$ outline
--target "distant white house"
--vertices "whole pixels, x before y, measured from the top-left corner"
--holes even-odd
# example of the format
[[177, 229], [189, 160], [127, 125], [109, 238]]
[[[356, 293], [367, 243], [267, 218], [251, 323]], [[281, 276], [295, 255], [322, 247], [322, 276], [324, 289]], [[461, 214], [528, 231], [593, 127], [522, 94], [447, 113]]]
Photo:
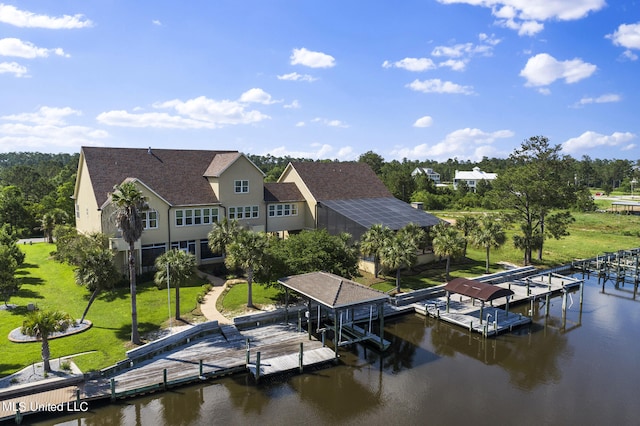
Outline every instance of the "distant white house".
[[431, 180], [438, 184], [440, 183], [440, 174], [436, 172], [431, 168], [426, 168], [416, 167], [412, 173], [412, 176], [416, 176], [420, 174], [424, 174], [425, 175]]
[[497, 177], [497, 173], [487, 173], [483, 171], [478, 167], [474, 167], [472, 171], [460, 171], [456, 170], [453, 183], [454, 185], [454, 189], [457, 189], [458, 184], [461, 182], [465, 182], [469, 188], [475, 192], [478, 182], [482, 180], [489, 181], [495, 180]]

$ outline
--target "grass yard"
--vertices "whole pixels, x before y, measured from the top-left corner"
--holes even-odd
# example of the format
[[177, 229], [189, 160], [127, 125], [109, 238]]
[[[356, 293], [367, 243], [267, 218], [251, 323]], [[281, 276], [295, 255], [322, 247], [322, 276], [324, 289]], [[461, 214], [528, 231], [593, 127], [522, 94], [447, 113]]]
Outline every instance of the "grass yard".
[[[21, 326], [29, 303], [33, 303], [42, 309], [55, 309], [67, 312], [75, 319], [80, 319], [91, 293], [85, 288], [74, 283], [73, 267], [50, 260], [49, 253], [55, 249], [55, 245], [43, 243], [20, 246], [26, 254], [25, 265], [17, 272], [23, 283], [18, 294], [9, 300], [18, 307], [12, 310], [0, 310], [0, 378], [40, 360], [41, 342], [25, 343], [12, 343], [7, 337], [11, 330]], [[129, 289], [128, 284], [111, 292], [101, 294], [94, 302], [86, 316], [94, 325], [86, 332], [50, 341], [51, 358], [87, 352], [92, 352], [73, 359], [83, 372], [101, 369], [125, 358], [125, 353], [130, 347], [131, 319]], [[168, 321], [167, 289], [158, 290], [152, 282], [144, 282], [137, 285], [137, 302], [139, 329], [142, 335], [158, 329]], [[192, 318], [197, 306], [196, 297], [205, 283], [194, 275], [191, 281], [180, 289], [182, 317]], [[175, 290], [171, 289], [171, 313], [175, 313]]]

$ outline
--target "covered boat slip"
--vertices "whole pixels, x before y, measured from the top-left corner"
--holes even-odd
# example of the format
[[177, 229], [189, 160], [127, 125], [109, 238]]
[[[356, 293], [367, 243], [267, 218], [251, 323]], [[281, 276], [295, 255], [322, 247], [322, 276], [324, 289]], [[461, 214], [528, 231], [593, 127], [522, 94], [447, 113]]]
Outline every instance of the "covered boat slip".
[[[491, 336], [531, 322], [529, 317], [509, 312], [509, 303], [531, 302], [531, 313], [536, 300], [544, 299], [546, 306], [549, 306], [549, 298], [554, 294], [563, 294], [563, 312], [569, 290], [578, 286], [582, 289], [582, 280], [550, 273], [516, 280], [506, 280], [499, 284], [492, 284], [464, 278], [457, 278], [444, 285], [445, 296], [430, 300], [425, 304], [415, 304], [416, 312], [435, 317], [480, 333], [486, 336]], [[582, 291], [579, 298], [582, 305]]]
[[[376, 345], [379, 349], [384, 350], [391, 344], [384, 339], [384, 306], [389, 300], [389, 295], [369, 288], [334, 274], [323, 272], [313, 272], [304, 274], [282, 278], [278, 281], [286, 288], [286, 300], [285, 309], [288, 309], [289, 291], [294, 291], [307, 300], [306, 318], [309, 336], [314, 329], [324, 337], [326, 330], [333, 330], [337, 356], [337, 347], [360, 342], [370, 342]], [[380, 334], [373, 333], [376, 327]]]

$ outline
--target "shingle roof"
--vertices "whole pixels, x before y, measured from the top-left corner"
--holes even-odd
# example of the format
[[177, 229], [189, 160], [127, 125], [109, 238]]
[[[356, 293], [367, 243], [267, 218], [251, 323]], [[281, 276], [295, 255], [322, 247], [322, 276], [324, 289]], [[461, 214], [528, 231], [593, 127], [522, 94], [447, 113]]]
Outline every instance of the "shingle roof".
[[238, 152], [231, 152], [227, 153], [220, 153], [215, 156], [207, 169], [203, 174], [206, 177], [218, 177], [235, 161], [242, 155]]
[[319, 201], [324, 200], [352, 199], [365, 198], [394, 197], [383, 183], [366, 163], [350, 162], [296, 162], [290, 164], [298, 173], [315, 199]]
[[282, 284], [292, 289], [297, 292], [333, 309], [367, 303], [380, 303], [388, 300], [388, 295], [337, 275], [325, 272], [313, 272], [310, 273], [286, 277], [277, 280]]
[[238, 152], [232, 151], [183, 150], [159, 149], [83, 147], [82, 152], [84, 156], [98, 206], [102, 206], [115, 185], [122, 183], [126, 178], [136, 178], [152, 189], [160, 196], [173, 205], [213, 204], [218, 201], [207, 179], [204, 175], [216, 157], [221, 154], [226, 160]]
[[264, 183], [264, 199], [266, 203], [275, 202], [283, 202], [304, 201], [304, 197], [298, 188], [295, 183], [272, 183]]

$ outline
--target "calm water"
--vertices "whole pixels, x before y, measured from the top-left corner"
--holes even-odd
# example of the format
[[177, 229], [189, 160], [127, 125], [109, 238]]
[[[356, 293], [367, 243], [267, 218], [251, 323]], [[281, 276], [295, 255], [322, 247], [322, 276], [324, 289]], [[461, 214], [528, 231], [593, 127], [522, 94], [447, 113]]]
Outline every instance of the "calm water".
[[631, 425], [640, 423], [640, 403], [636, 391], [640, 385], [640, 373], [636, 367], [640, 346], [640, 305], [634, 298], [632, 284], [618, 290], [608, 282], [605, 295], [594, 279], [587, 282], [581, 313], [578, 293], [574, 294], [563, 325], [560, 298], [552, 299], [549, 316], [545, 322], [544, 307], [535, 316], [533, 325], [513, 333], [486, 340], [455, 327], [416, 315], [408, 315], [386, 323], [385, 337], [393, 342], [392, 348], [382, 356], [359, 345], [341, 352], [342, 365], [305, 374], [266, 380], [258, 386], [252, 385], [244, 374], [204, 385], [180, 388], [171, 392], [97, 408], [80, 416], [58, 417], [41, 424], [88, 425], [172, 425], [239, 424], [282, 425], [371, 424], [530, 425]]

